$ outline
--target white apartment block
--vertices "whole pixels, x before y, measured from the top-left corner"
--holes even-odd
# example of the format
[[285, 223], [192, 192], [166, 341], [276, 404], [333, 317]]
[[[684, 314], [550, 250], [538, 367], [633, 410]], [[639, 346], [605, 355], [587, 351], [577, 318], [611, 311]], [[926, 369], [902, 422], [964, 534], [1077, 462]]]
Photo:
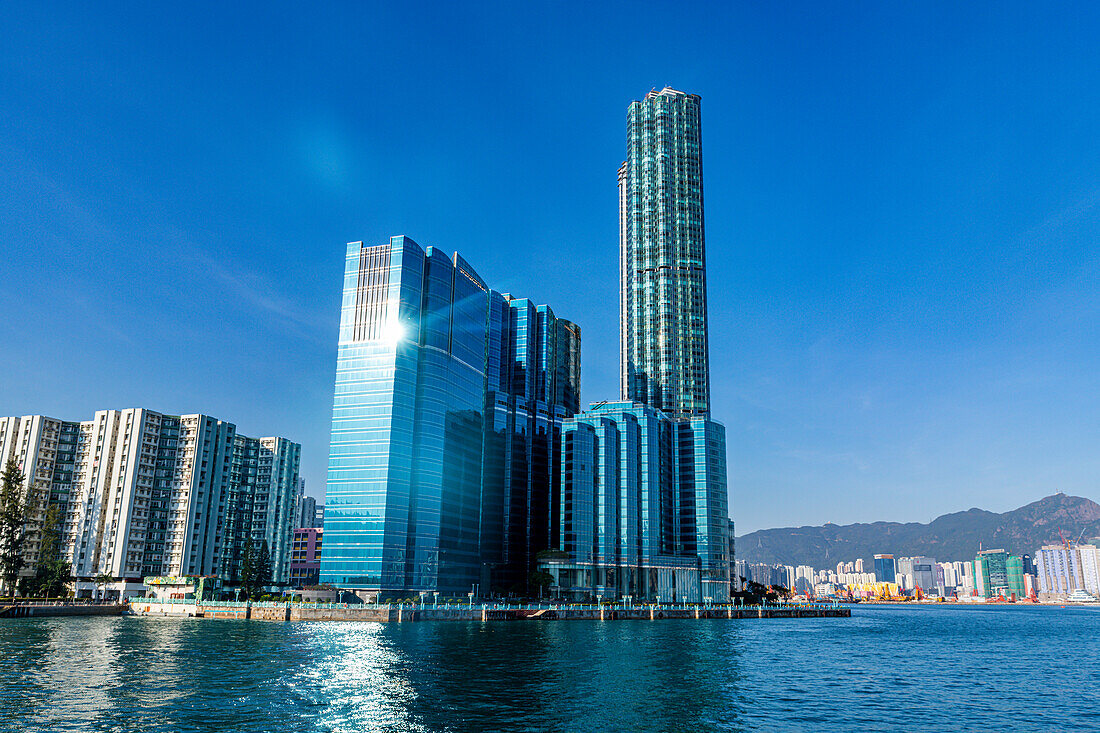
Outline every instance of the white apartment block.
[[205, 415], [172, 416], [138, 408], [98, 411], [92, 420], [78, 423], [37, 416], [0, 418], [0, 459], [14, 458], [25, 473], [31, 498], [25, 574], [33, 574], [37, 558], [39, 529], [49, 502], [62, 506], [62, 552], [71, 562], [74, 576], [87, 582], [102, 574], [133, 585], [148, 575], [219, 575], [228, 581], [246, 535], [251, 536], [258, 552], [263, 540], [268, 541], [274, 583], [285, 582], [289, 575], [289, 559], [301, 447], [282, 438], [253, 439], [238, 435], [234, 425]]
[[40, 530], [48, 504], [54, 502], [67, 503], [72, 479], [72, 472], [79, 427], [78, 423], [65, 422], [42, 416], [0, 417], [0, 467], [11, 459], [15, 460], [26, 478], [26, 487], [28, 502], [28, 527], [24, 549], [26, 564], [23, 575], [32, 575], [39, 553]]
[[1075, 590], [1085, 588], [1081, 564], [1081, 558], [1078, 548], [1068, 547], [1061, 545], [1046, 545], [1035, 553], [1035, 562], [1038, 572], [1040, 594], [1049, 594], [1055, 596], [1068, 596]]
[[1082, 583], [1085, 590], [1094, 596], [1100, 596], [1100, 547], [1090, 544], [1083, 544], [1076, 547], [1078, 555]]

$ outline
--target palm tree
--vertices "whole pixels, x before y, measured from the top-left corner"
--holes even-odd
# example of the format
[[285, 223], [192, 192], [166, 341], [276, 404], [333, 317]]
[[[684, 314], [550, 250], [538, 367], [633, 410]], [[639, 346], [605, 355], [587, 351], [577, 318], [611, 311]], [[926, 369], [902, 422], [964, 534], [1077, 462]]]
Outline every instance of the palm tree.
[[104, 573], [100, 573], [95, 576], [94, 581], [97, 591], [97, 599], [101, 600], [105, 594], [104, 587], [111, 582], [115, 579], [110, 574]]

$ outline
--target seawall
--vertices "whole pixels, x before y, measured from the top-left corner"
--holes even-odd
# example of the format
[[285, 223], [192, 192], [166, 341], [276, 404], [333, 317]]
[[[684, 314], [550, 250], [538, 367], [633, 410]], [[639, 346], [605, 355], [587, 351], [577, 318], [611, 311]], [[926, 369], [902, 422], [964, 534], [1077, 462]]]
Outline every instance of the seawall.
[[122, 615], [127, 609], [127, 605], [123, 603], [117, 604], [67, 604], [63, 603], [53, 604], [45, 603], [39, 604], [33, 603], [27, 604], [18, 603], [14, 604], [0, 604], [0, 618], [51, 617], [74, 616], [115, 616]]
[[189, 616], [213, 619], [239, 619], [281, 621], [367, 621], [393, 623], [431, 621], [556, 620], [604, 620], [728, 619], [825, 618], [851, 617], [851, 610], [845, 607], [817, 605], [767, 606], [596, 606], [578, 604], [515, 606], [468, 605], [454, 604], [448, 606], [384, 604], [376, 605], [268, 603], [198, 603], [162, 602], [145, 599], [133, 599], [130, 603], [130, 611], [137, 616]]

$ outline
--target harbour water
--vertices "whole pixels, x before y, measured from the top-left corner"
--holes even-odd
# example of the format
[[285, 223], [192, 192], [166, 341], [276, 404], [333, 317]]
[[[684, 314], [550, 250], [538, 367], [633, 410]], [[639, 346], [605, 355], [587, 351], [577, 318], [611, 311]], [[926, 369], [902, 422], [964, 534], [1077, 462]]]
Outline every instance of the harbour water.
[[680, 731], [958, 730], [1019, 731], [1100, 730], [1100, 609], [1077, 607], [900, 607], [860, 605], [850, 618], [734, 621], [722, 620], [380, 623], [225, 621], [179, 618], [59, 618], [0, 620], [0, 731]]

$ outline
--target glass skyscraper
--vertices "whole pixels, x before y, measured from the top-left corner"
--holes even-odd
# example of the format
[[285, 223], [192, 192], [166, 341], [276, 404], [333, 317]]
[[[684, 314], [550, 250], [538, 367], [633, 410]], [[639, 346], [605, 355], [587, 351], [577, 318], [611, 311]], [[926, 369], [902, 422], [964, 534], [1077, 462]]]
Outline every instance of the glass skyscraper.
[[620, 256], [621, 398], [654, 406], [674, 419], [709, 415], [710, 403], [700, 110], [700, 96], [666, 88], [631, 103], [628, 110], [627, 158], [619, 170]]
[[884, 554], [874, 555], [874, 571], [876, 582], [896, 583], [896, 568], [894, 555]]
[[324, 530], [321, 581], [380, 595], [422, 592], [467, 593], [477, 586], [524, 583], [537, 551], [546, 549], [553, 527], [554, 460], [562, 419], [578, 409], [580, 329], [545, 308], [491, 290], [464, 259], [398, 236], [377, 247], [352, 242], [347, 248]]
[[632, 402], [599, 403], [563, 423], [561, 513], [558, 557], [544, 560], [540, 565], [551, 573], [557, 594], [573, 598], [633, 596], [638, 599], [660, 599], [670, 602], [728, 601], [730, 587], [730, 554], [724, 427], [703, 417], [677, 421], [648, 406]]
[[724, 426], [710, 419], [707, 319], [699, 96], [665, 88], [629, 105], [627, 159], [619, 169], [620, 227], [621, 402], [600, 402], [563, 425], [560, 554], [539, 564], [554, 577], [554, 592], [570, 598], [630, 596], [667, 601], [729, 600], [731, 552]]
[[1001, 596], [1008, 598], [1014, 593], [1017, 599], [1025, 596], [1023, 581], [1023, 562], [1021, 557], [1008, 554], [1004, 549], [978, 551], [974, 561], [975, 585], [980, 595], [986, 598]]
[[580, 357], [580, 329], [573, 323], [556, 317], [550, 307], [490, 291], [489, 363], [487, 373], [485, 461], [485, 497], [483, 503], [482, 557], [483, 563], [481, 580], [485, 591], [524, 592], [538, 552], [555, 547], [559, 522], [560, 458], [561, 422], [579, 411]]

